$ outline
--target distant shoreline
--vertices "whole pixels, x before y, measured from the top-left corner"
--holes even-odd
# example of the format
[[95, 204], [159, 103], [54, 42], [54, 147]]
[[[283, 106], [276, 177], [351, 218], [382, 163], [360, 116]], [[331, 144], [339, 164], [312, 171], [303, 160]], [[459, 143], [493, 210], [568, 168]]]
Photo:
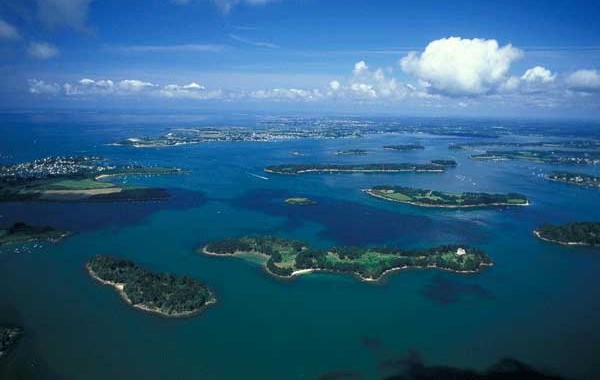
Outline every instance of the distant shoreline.
[[451, 208], [455, 209], [464, 208], [479, 208], [486, 207], [509, 206], [509, 207], [516, 206], [529, 206], [531, 202], [527, 201], [524, 203], [515, 204], [509, 203], [492, 203], [486, 204], [464, 205], [439, 205], [423, 203], [411, 201], [404, 201], [393, 199], [377, 194], [373, 193], [371, 189], [363, 189], [362, 191], [373, 197], [392, 202], [407, 204], [420, 207], [437, 208]]

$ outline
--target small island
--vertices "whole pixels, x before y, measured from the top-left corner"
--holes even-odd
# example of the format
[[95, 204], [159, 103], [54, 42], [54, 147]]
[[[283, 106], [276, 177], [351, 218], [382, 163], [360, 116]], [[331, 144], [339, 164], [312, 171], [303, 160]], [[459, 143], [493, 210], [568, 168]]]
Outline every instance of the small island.
[[207, 306], [216, 302], [216, 297], [208, 287], [196, 279], [184, 276], [180, 277], [162, 273], [154, 273], [137, 265], [130, 261], [121, 259], [106, 255], [99, 255], [92, 258], [86, 265], [89, 274], [95, 279], [103, 284], [111, 286], [116, 289], [123, 299], [130, 305], [138, 309], [168, 317], [185, 317], [197, 314]]
[[529, 205], [528, 199], [523, 195], [515, 193], [502, 194], [466, 192], [462, 193], [453, 193], [405, 187], [380, 185], [364, 191], [374, 197], [394, 202], [398, 202], [423, 207], [456, 208], [466, 208], [500, 206], [524, 206]]
[[168, 192], [163, 189], [125, 186], [102, 181], [104, 179], [117, 176], [134, 175], [158, 175], [187, 173], [179, 168], [107, 165], [103, 159], [96, 157], [79, 156], [73, 157], [54, 156], [28, 162], [6, 165], [0, 165], [0, 202], [17, 201], [75, 201], [100, 202], [165, 200], [168, 196]]
[[423, 145], [419, 144], [397, 144], [395, 145], [386, 145], [382, 147], [386, 150], [390, 150], [404, 152], [419, 150], [424, 150], [425, 148]]
[[600, 222], [575, 222], [561, 225], [545, 224], [534, 230], [534, 235], [541, 239], [549, 242], [572, 246], [592, 246], [596, 247], [600, 246]]
[[15, 346], [18, 341], [21, 337], [24, 331], [21, 327], [13, 326], [0, 326], [0, 358], [2, 358], [9, 354], [9, 353]]
[[560, 172], [552, 172], [548, 177], [550, 180], [564, 183], [578, 186], [589, 187], [600, 187], [600, 177], [582, 173], [579, 173], [562, 171]]
[[336, 247], [329, 249], [313, 249], [303, 242], [268, 236], [258, 237], [244, 237], [237, 239], [226, 239], [211, 242], [201, 249], [204, 254], [219, 256], [235, 256], [251, 261], [260, 261], [270, 275], [287, 278], [316, 271], [351, 274], [365, 281], [377, 281], [387, 273], [398, 270], [412, 268], [435, 268], [464, 273], [476, 273], [491, 265], [491, 259], [481, 251], [467, 246], [457, 245], [449, 245], [432, 248], [407, 250], [391, 247], [374, 247], [370, 248], [350, 247]]
[[309, 198], [303, 197], [293, 197], [285, 199], [285, 203], [292, 205], [315, 205], [318, 203], [317, 202]]
[[50, 242], [55, 243], [70, 235], [70, 232], [58, 230], [48, 226], [32, 226], [22, 222], [18, 222], [7, 229], [0, 229], [0, 245], [16, 244], [30, 242]]
[[290, 175], [310, 173], [381, 173], [420, 172], [440, 173], [444, 172], [446, 168], [456, 166], [456, 162], [452, 160], [433, 160], [428, 164], [410, 163], [386, 163], [364, 164], [293, 164], [273, 165], [265, 168], [265, 172]]
[[336, 155], [367, 155], [368, 153], [368, 151], [364, 149], [352, 149], [348, 150], [341, 150], [336, 152]]

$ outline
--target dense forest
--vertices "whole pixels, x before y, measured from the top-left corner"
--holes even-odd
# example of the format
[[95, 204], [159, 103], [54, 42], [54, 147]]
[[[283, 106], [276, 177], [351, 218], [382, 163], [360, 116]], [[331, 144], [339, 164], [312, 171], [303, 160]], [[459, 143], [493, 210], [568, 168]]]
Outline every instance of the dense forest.
[[214, 300], [212, 293], [204, 284], [193, 278], [182, 276], [181, 277], [163, 273], [154, 273], [138, 266], [130, 261], [104, 255], [100, 255], [92, 258], [88, 263], [88, 269], [101, 280], [113, 283], [124, 284], [123, 292], [134, 306], [139, 306], [169, 316], [187, 315], [198, 311], [208, 302]]
[[593, 246], [600, 246], [600, 222], [577, 222], [560, 225], [544, 224], [536, 229], [536, 233], [540, 238], [563, 244], [581, 244]]
[[7, 229], [3, 230], [0, 229], [0, 245], [15, 243], [20, 243], [35, 240], [43, 240], [54, 241], [59, 240], [68, 235], [68, 233], [64, 231], [60, 231], [48, 226], [32, 226], [22, 222], [17, 222]]
[[237, 239], [227, 239], [210, 242], [204, 249], [210, 253], [226, 255], [243, 252], [252, 252], [267, 255], [268, 259], [265, 264], [269, 272], [281, 276], [290, 276], [295, 270], [310, 269], [316, 269], [336, 272], [357, 274], [364, 279], [378, 279], [386, 270], [403, 267], [434, 267], [456, 271], [479, 271], [483, 266], [491, 264], [491, 260], [484, 252], [466, 246], [448, 245], [433, 248], [408, 250], [395, 247], [373, 247], [369, 248], [353, 247], [334, 247], [330, 249], [321, 249], [313, 248], [303, 242], [267, 236], [260, 237], [244, 237]]

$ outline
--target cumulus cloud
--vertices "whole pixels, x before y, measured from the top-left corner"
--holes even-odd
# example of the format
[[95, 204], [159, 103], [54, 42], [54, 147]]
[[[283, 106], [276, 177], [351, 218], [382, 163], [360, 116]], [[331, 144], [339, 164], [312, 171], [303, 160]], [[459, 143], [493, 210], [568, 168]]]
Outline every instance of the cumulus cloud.
[[452, 37], [435, 40], [429, 43], [422, 53], [411, 52], [400, 60], [400, 64], [403, 70], [407, 73], [415, 76], [428, 91], [450, 96], [475, 96], [489, 93], [503, 84], [506, 80], [511, 64], [522, 56], [522, 52], [510, 44], [500, 47], [497, 41], [493, 39], [465, 39], [458, 37]]
[[21, 38], [21, 36], [16, 27], [15, 27], [4, 20], [0, 18], [0, 40], [17, 40]]
[[80, 30], [87, 30], [87, 19], [90, 5], [93, 0], [36, 0], [37, 4], [38, 14], [39, 19], [48, 27], [60, 27], [62, 26], [69, 27]]
[[42, 42], [32, 42], [28, 45], [27, 50], [28, 54], [32, 57], [38, 59], [46, 60], [47, 59], [53, 58], [59, 55], [59, 50], [53, 45], [48, 43]]
[[170, 84], [163, 87], [159, 92], [160, 95], [165, 97], [172, 98], [206, 99], [214, 99], [219, 98], [223, 95], [221, 90], [210, 90], [206, 88], [206, 87], [195, 82], [186, 85]]
[[151, 83], [133, 79], [135, 80], [123, 80], [117, 83], [120, 90], [127, 92], [139, 92], [147, 90], [157, 86]]
[[551, 71], [541, 66], [536, 66], [529, 69], [521, 76], [521, 80], [530, 83], [549, 83], [554, 81], [556, 77]]
[[111, 79], [105, 80], [96, 80], [85, 78], [73, 84], [69, 83], [65, 83], [63, 86], [65, 93], [65, 95], [69, 96], [86, 95], [101, 95], [113, 93], [115, 89], [114, 83]]
[[571, 89], [576, 91], [587, 92], [591, 92], [600, 91], [600, 74], [597, 70], [593, 69], [583, 69], [574, 72], [567, 76], [566, 81], [567, 86]]
[[52, 95], [57, 94], [60, 90], [60, 86], [55, 83], [47, 83], [42, 80], [35, 79], [31, 79], [28, 81], [29, 87], [29, 92], [37, 95], [50, 94]]
[[282, 88], [277, 88], [273, 89], [252, 91], [248, 95], [251, 99], [280, 101], [312, 101], [322, 99], [324, 96], [319, 89], [298, 89], [292, 88], [288, 89]]

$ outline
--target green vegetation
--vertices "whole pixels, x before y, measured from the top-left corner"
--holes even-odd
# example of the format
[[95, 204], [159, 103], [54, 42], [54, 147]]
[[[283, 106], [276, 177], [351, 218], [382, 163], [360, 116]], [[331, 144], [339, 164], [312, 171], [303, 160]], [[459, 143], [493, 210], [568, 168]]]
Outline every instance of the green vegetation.
[[528, 205], [528, 200], [525, 196], [515, 193], [504, 194], [482, 193], [464, 192], [466, 193], [452, 193], [406, 187], [392, 186], [383, 186], [376, 186], [366, 191], [369, 195], [386, 200], [410, 204], [418, 206], [431, 207], [463, 208], [472, 207], [501, 206]]
[[576, 151], [568, 150], [564, 151], [558, 150], [520, 150], [516, 151], [487, 151], [486, 153], [474, 154], [470, 158], [482, 160], [524, 160], [533, 161], [541, 163], [554, 164], [592, 165], [596, 165], [600, 164], [600, 151]]
[[486, 142], [473, 142], [465, 143], [451, 144], [447, 147], [452, 150], [472, 150], [481, 147], [493, 147], [526, 148], [556, 148], [579, 149], [600, 149], [600, 141], [596, 140], [564, 140], [562, 141], [547, 141], [525, 142], [488, 141]]
[[424, 146], [420, 144], [397, 144], [395, 145], [387, 145], [383, 146], [384, 149], [404, 152], [418, 150], [423, 150]]
[[154, 167], [126, 166], [107, 166], [102, 159], [95, 157], [48, 157], [43, 159], [22, 163], [7, 165], [0, 165], [0, 201], [85, 201], [130, 201], [159, 200], [167, 198], [168, 194], [165, 190], [159, 189], [132, 187], [103, 182], [98, 179], [106, 177], [128, 175], [157, 175], [186, 173], [178, 168]]
[[551, 180], [579, 186], [594, 187], [600, 187], [600, 177], [595, 176], [587, 174], [581, 173], [567, 172], [564, 171], [560, 172], [553, 172], [547, 177]]
[[262, 256], [264, 265], [269, 273], [279, 276], [286, 277], [314, 270], [321, 270], [339, 273], [354, 274], [365, 280], [379, 280], [386, 271], [404, 268], [437, 268], [460, 272], [477, 272], [492, 264], [491, 259], [484, 253], [476, 249], [464, 246], [450, 245], [427, 249], [404, 250], [399, 248], [387, 247], [362, 248], [356, 247], [336, 247], [326, 250], [312, 248], [303, 242], [267, 236], [268, 237], [244, 237], [237, 239], [225, 239], [211, 242], [202, 249], [204, 253], [216, 255], [237, 255], [243, 258], [248, 258], [248, 254]]
[[535, 229], [534, 234], [539, 238], [548, 241], [561, 244], [570, 245], [579, 245], [600, 246], [600, 222], [576, 222], [560, 225], [545, 224]]
[[22, 222], [18, 222], [9, 228], [4, 230], [0, 229], [0, 245], [23, 243], [33, 241], [42, 241], [57, 242], [69, 235], [69, 233], [65, 231], [56, 230], [51, 227], [46, 226], [42, 227], [32, 226], [26, 224]]
[[345, 150], [337, 151], [336, 154], [339, 155], [364, 155], [368, 154], [368, 151], [364, 149], [351, 149], [349, 150]]
[[285, 199], [286, 204], [297, 205], [315, 205], [318, 203], [317, 202], [311, 199], [304, 197], [294, 197]]
[[354, 172], [365, 173], [385, 173], [408, 172], [444, 172], [447, 167], [456, 166], [456, 162], [452, 160], [434, 160], [428, 164], [397, 163], [361, 164], [288, 164], [268, 166], [265, 170], [266, 172], [280, 174], [327, 173], [350, 173]]
[[216, 301], [215, 297], [209, 289], [198, 280], [187, 277], [178, 277], [168, 274], [156, 274], [138, 266], [130, 261], [104, 255], [94, 256], [88, 263], [86, 268], [94, 278], [103, 283], [115, 287], [128, 303], [137, 308], [169, 317], [178, 317], [191, 315], [200, 311], [203, 307]]
[[0, 326], [0, 358], [6, 356], [12, 350], [23, 333], [23, 329], [19, 327], [13, 326]]

